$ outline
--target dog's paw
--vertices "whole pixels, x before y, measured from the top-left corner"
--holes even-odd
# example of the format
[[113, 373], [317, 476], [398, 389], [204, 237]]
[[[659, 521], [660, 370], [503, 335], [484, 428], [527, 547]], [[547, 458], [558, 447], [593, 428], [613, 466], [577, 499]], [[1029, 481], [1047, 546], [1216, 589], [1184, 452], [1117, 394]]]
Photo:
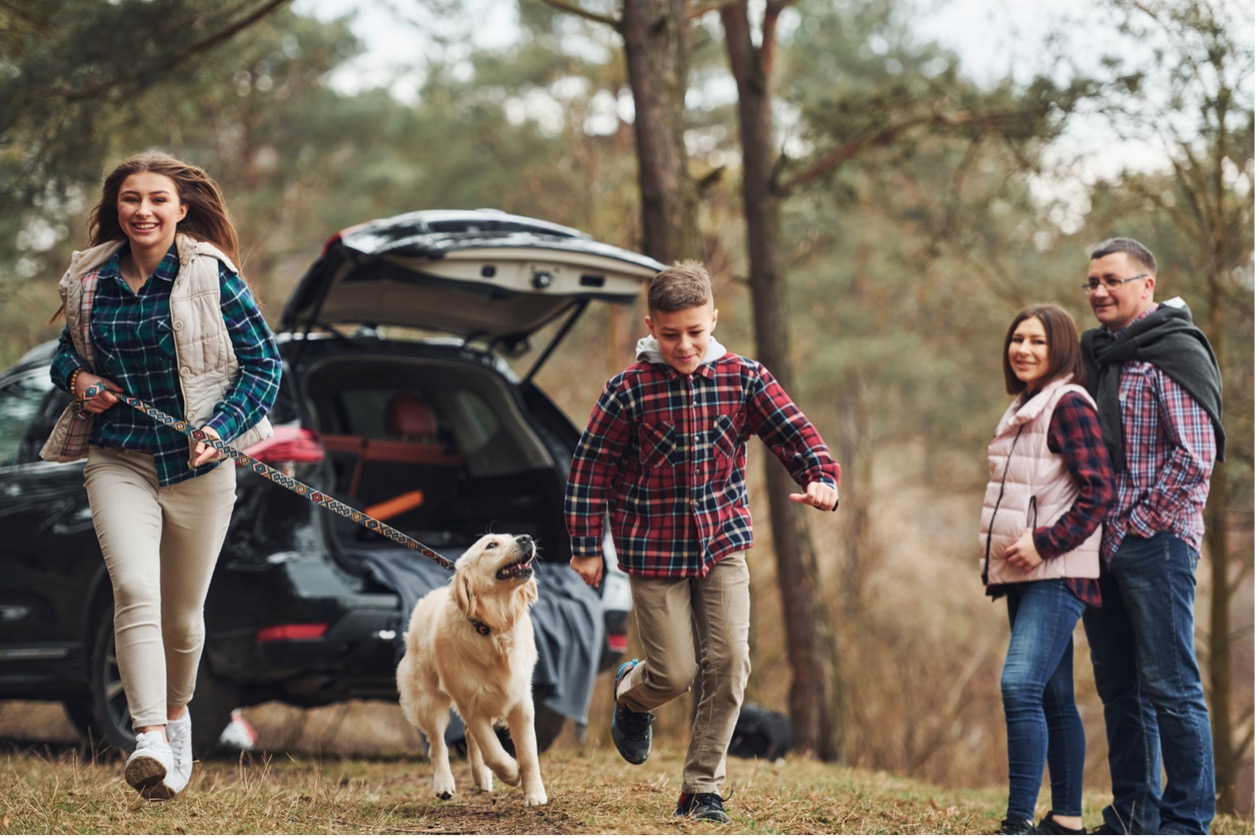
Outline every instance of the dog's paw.
[[543, 788], [535, 791], [526, 794], [523, 802], [526, 807], [539, 806], [548, 804], [548, 798]]
[[481, 791], [487, 793], [493, 791], [493, 774], [491, 770], [483, 766], [480, 772], [473, 772], [473, 778], [476, 788]]
[[433, 782], [433, 791], [437, 798], [444, 800], [449, 800], [454, 796], [455, 788], [455, 784], [453, 776], [439, 777], [434, 775]]

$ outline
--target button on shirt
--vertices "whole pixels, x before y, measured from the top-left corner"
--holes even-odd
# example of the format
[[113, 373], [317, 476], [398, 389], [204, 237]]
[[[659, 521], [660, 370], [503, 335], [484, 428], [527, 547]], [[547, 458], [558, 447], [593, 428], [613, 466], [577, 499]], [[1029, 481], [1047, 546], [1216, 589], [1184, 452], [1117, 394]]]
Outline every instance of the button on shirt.
[[[139, 291], [134, 294], [120, 275], [119, 260], [129, 250], [125, 246], [100, 269], [92, 307], [90, 336], [96, 352], [97, 374], [116, 383], [122, 391], [178, 419], [185, 416], [170, 309], [170, 295], [180, 265], [174, 244]], [[260, 422], [276, 398], [280, 376], [280, 359], [274, 339], [244, 279], [218, 261], [221, 295], [221, 311], [241, 370], [205, 426], [213, 428], [226, 441]], [[152, 452], [161, 485], [170, 485], [211, 470], [217, 462], [194, 469], [189, 466], [190, 441], [187, 436], [120, 402], [95, 418], [89, 440], [95, 446]], [[76, 354], [68, 330], [63, 330], [53, 371], [54, 380], [67, 381], [74, 369], [88, 365]]]
[[757, 362], [728, 353], [687, 376], [662, 363], [639, 362], [610, 380], [604, 389], [575, 450], [564, 504], [574, 557], [600, 556], [605, 512], [609, 515], [620, 566], [628, 573], [656, 577], [703, 577], [721, 557], [752, 546], [752, 526], [745, 481], [746, 440], [753, 434], [760, 437], [801, 486], [821, 481], [837, 488], [841, 471], [818, 433], [769, 372]]

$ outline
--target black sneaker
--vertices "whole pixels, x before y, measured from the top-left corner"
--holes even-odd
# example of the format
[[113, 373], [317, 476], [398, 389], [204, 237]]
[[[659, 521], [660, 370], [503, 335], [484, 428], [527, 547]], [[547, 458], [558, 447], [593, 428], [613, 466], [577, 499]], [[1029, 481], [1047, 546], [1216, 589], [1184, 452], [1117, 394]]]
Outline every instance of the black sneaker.
[[1033, 822], [1029, 820], [1018, 818], [1007, 818], [1002, 821], [999, 830], [994, 834], [1001, 835], [1023, 835], [1030, 834], [1033, 826]]
[[644, 763], [649, 756], [651, 748], [653, 715], [648, 712], [642, 713], [632, 711], [615, 699], [618, 686], [625, 675], [639, 662], [635, 659], [620, 665], [613, 683], [613, 695], [615, 703], [611, 723], [612, 740], [620, 754], [626, 761], [636, 765]]
[[1028, 834], [1036, 835], [1084, 835], [1089, 834], [1085, 828], [1075, 829], [1071, 829], [1066, 827], [1055, 820], [1050, 811]]
[[723, 800], [717, 793], [707, 793], [682, 793], [679, 798], [677, 807], [674, 813], [674, 817], [687, 817], [693, 820], [704, 820], [726, 824], [732, 821], [724, 809]]

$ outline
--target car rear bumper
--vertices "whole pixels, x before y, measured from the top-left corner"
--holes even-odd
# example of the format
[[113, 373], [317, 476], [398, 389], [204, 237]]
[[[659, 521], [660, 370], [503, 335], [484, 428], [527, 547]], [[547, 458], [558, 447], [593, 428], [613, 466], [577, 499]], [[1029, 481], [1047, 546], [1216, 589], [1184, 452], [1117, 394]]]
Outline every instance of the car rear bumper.
[[60, 700], [64, 698], [80, 695], [86, 688], [86, 665], [82, 645], [78, 643], [29, 642], [25, 643], [0, 643], [0, 699]]

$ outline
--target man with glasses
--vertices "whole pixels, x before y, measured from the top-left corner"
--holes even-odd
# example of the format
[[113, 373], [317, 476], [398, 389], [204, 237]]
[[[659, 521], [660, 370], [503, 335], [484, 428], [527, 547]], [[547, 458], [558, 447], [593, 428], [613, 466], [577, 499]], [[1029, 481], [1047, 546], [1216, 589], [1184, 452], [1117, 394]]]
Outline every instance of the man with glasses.
[[[1094, 248], [1084, 288], [1100, 327], [1083, 333], [1082, 348], [1088, 375], [1087, 388], [1095, 399], [1117, 480], [1118, 498], [1103, 527], [1102, 606], [1083, 615], [1099, 694], [1104, 706], [1113, 799], [1094, 834], [1207, 834], [1214, 815], [1215, 795], [1211, 730], [1194, 644], [1195, 573], [1204, 527], [1202, 514], [1214, 461], [1223, 459], [1225, 437], [1221, 422], [1221, 375], [1211, 346], [1180, 299], [1153, 303], [1157, 269], [1153, 254], [1135, 239], [1113, 238]], [[1162, 789], [1163, 765], [1168, 779]]]

